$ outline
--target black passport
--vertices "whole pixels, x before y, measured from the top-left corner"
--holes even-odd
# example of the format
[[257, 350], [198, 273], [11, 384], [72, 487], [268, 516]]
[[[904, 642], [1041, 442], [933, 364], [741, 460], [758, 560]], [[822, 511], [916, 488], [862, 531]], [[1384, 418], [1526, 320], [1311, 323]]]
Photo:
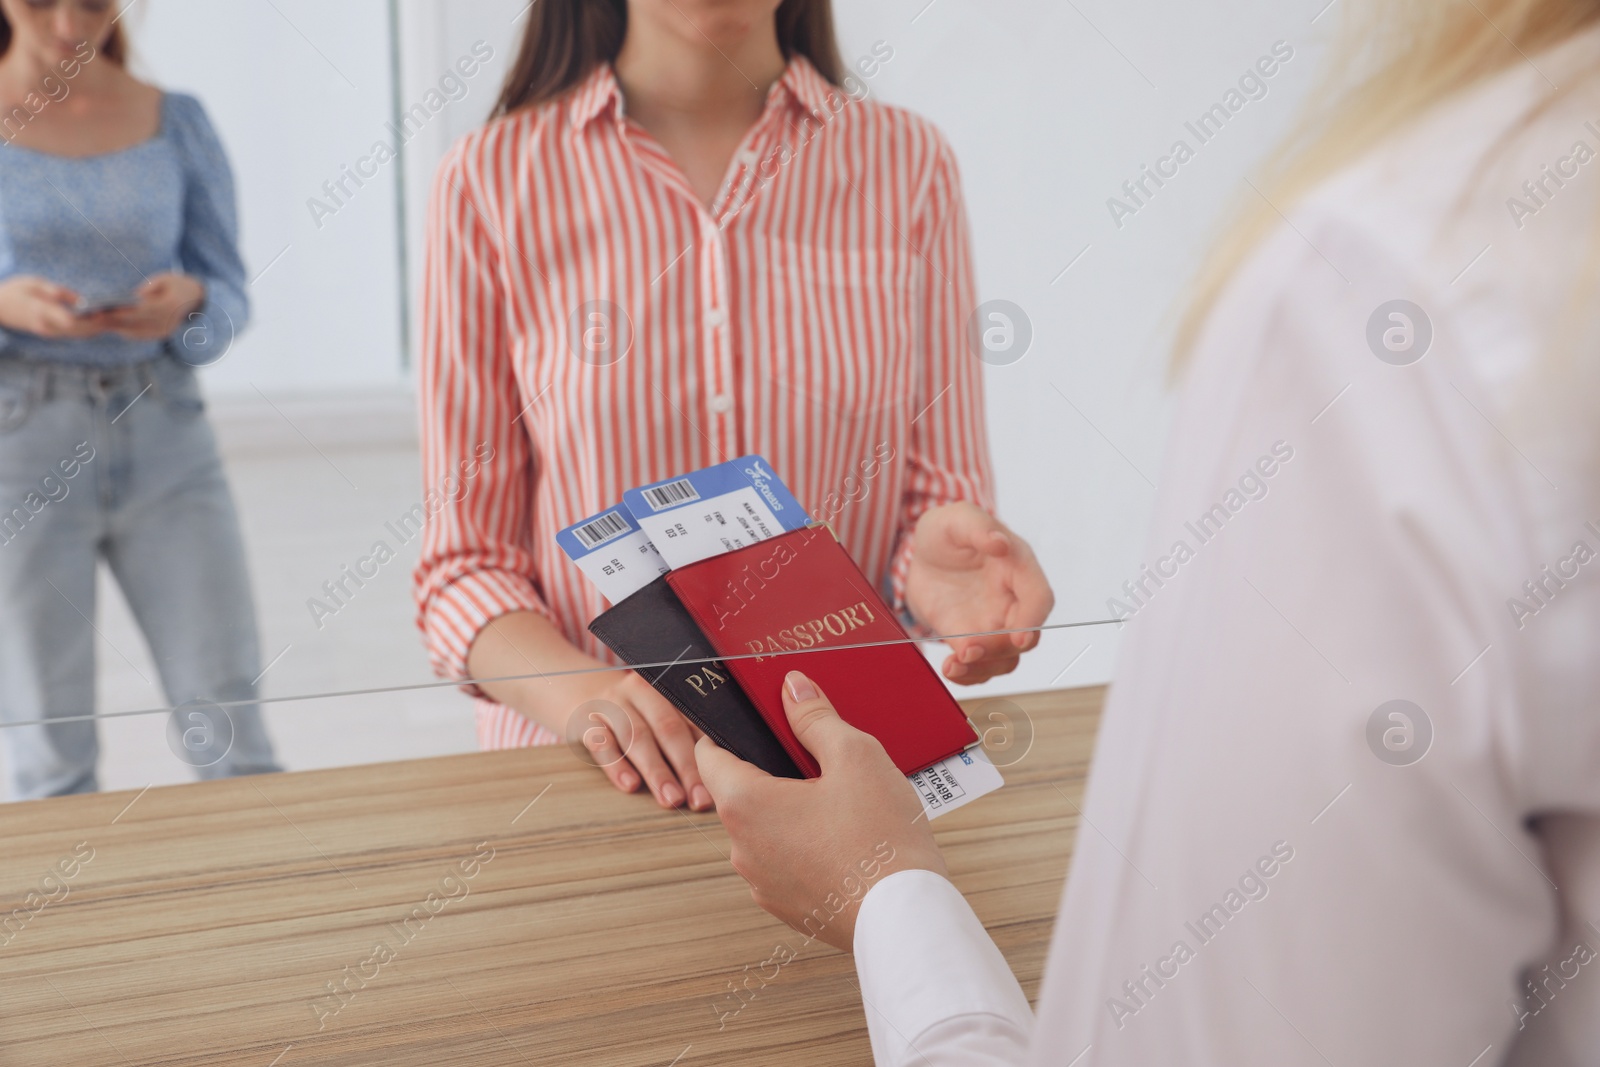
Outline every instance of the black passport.
[[596, 617], [589, 625], [588, 630], [628, 664], [673, 664], [643, 668], [637, 672], [717, 744], [776, 777], [799, 778], [803, 776], [747, 695], [722, 662], [682, 662], [710, 659], [716, 653], [663, 575]]

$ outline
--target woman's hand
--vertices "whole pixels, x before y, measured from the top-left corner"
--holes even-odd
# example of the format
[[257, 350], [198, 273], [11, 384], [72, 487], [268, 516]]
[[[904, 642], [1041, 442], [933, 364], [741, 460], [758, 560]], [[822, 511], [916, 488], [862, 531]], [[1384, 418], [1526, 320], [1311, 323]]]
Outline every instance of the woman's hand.
[[549, 618], [536, 612], [518, 611], [497, 617], [484, 626], [469, 650], [468, 671], [484, 692], [585, 750], [585, 758], [599, 767], [619, 790], [635, 793], [643, 783], [664, 808], [687, 804], [695, 810], [709, 810], [713, 803], [696, 767], [695, 744], [700, 732], [634, 671], [610, 667], [573, 646]]
[[635, 792], [643, 782], [663, 807], [679, 807], [686, 803], [696, 812], [712, 808], [711, 794], [702, 782], [696, 759], [696, 742], [703, 734], [633, 670], [619, 670], [586, 677], [585, 684], [593, 694], [584, 698], [582, 688], [573, 693], [577, 699], [567, 725], [566, 737], [569, 742], [579, 741], [595, 763], [621, 792]]
[[72, 308], [80, 298], [76, 291], [35, 276], [17, 274], [0, 283], [0, 327], [51, 339], [82, 338], [93, 336], [106, 331], [107, 312], [79, 317]]
[[138, 303], [130, 307], [115, 309], [104, 314], [105, 327], [128, 339], [140, 341], [163, 340], [176, 332], [189, 316], [203, 305], [206, 289], [197, 279], [181, 273], [169, 272], [150, 277], [136, 292]]
[[[914, 617], [939, 635], [1020, 629], [1044, 624], [1055, 603], [1047, 579], [1028, 545], [993, 517], [971, 503], [959, 502], [931, 508], [921, 516], [913, 534], [912, 558], [906, 582], [906, 602]], [[1021, 654], [1038, 645], [1038, 632], [963, 638], [949, 641], [952, 652], [941, 667], [946, 677], [960, 684], [976, 684], [1015, 670]]]
[[844, 722], [827, 699], [804, 674], [790, 671], [783, 690], [784, 707], [797, 738], [821, 765], [821, 777], [803, 781], [772, 777], [702, 738], [697, 747], [699, 764], [732, 842], [731, 865], [750, 885], [754, 902], [793, 928], [845, 951], [851, 951], [858, 903], [873, 883], [896, 871], [921, 868], [945, 875], [945, 865], [915, 792], [876, 739]]

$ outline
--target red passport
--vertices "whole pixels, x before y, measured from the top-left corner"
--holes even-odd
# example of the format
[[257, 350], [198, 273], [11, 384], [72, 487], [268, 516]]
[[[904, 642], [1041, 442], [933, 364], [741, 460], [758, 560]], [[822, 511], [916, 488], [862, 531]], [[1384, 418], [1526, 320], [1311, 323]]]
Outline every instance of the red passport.
[[782, 684], [789, 670], [801, 670], [821, 687], [846, 722], [877, 737], [901, 772], [910, 775], [960, 752], [979, 740], [970, 722], [923, 655], [828, 528], [812, 526], [672, 570], [665, 577], [719, 656], [728, 657], [726, 665], [805, 777], [817, 777], [821, 770], [790, 729], [782, 700]]

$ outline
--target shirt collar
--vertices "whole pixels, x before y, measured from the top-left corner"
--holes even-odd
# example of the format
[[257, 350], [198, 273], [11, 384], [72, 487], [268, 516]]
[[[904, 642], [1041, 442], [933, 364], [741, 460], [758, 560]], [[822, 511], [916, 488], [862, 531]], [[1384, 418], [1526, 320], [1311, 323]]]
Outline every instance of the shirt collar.
[[620, 108], [622, 99], [619, 86], [610, 63], [599, 63], [575, 88], [569, 105], [572, 127], [580, 129], [608, 108]]
[[806, 57], [796, 54], [789, 61], [783, 74], [773, 88], [772, 93], [785, 93], [791, 101], [802, 110], [811, 113], [830, 110], [828, 104], [829, 98], [842, 99], [841, 90], [826, 80]]
[[[782, 75], [769, 91], [767, 103], [769, 109], [779, 97], [808, 114], [828, 110], [829, 98], [840, 96], [840, 90], [827, 81], [804, 56], [796, 55], [789, 60]], [[611, 63], [600, 63], [573, 90], [569, 110], [572, 127], [581, 128], [608, 110], [621, 114], [622, 94]]]

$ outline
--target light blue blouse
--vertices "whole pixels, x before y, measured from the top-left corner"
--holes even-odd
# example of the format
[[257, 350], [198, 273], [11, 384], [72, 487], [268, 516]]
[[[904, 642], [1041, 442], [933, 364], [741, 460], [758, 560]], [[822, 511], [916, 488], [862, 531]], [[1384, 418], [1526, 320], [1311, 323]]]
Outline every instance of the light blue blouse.
[[207, 287], [203, 309], [165, 341], [131, 341], [111, 333], [86, 339], [46, 339], [30, 333], [0, 330], [0, 358], [16, 356], [83, 365], [117, 365], [149, 359], [167, 351], [196, 366], [218, 359], [246, 323], [249, 311], [244, 268], [237, 247], [237, 215], [232, 174], [221, 144], [199, 101], [189, 95], [164, 93], [159, 130], [150, 139], [122, 150], [77, 159], [42, 153], [10, 143], [0, 144], [0, 278], [21, 274], [36, 275], [93, 298], [132, 290], [157, 273], [178, 270], [197, 278]]

